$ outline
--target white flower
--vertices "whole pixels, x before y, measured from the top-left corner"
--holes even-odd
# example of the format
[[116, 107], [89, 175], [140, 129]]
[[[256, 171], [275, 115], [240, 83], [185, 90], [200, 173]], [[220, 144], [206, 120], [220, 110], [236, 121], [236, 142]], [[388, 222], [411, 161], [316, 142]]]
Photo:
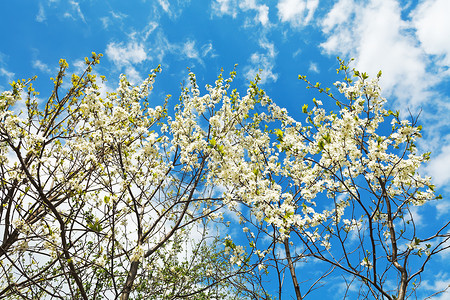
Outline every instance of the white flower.
[[369, 261], [369, 260], [366, 256], [360, 264], [361, 266], [366, 267], [370, 269], [373, 267], [371, 261]]
[[100, 256], [100, 257], [96, 259], [95, 263], [100, 266], [103, 267], [105, 266], [106, 262], [103, 256]]
[[133, 252], [130, 259], [131, 262], [139, 261], [144, 255], [144, 248], [143, 250], [142, 245], [138, 245], [133, 251]]

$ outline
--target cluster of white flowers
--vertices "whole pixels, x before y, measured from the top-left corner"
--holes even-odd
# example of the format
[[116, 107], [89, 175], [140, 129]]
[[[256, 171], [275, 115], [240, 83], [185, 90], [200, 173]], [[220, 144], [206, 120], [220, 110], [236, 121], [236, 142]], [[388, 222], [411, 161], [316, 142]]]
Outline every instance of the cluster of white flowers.
[[245, 258], [246, 253], [245, 252], [244, 247], [240, 245], [235, 245], [234, 243], [228, 235], [227, 237], [224, 244], [225, 248], [225, 254], [230, 255], [230, 263], [232, 264], [236, 264], [237, 266], [241, 266]]
[[364, 267], [369, 269], [373, 268], [373, 265], [371, 261], [366, 257], [361, 261], [360, 265]]
[[344, 226], [345, 227], [343, 227], [345, 231], [349, 232], [353, 230], [357, 230], [361, 228], [362, 226], [362, 224], [360, 220], [350, 219], [352, 220], [345, 219], [343, 220]]
[[[320, 100], [314, 100], [315, 106], [311, 111], [304, 107], [309, 126], [304, 126], [289, 116], [286, 110], [277, 106], [265, 95], [258, 98], [259, 89], [252, 87], [243, 98], [233, 97], [233, 107], [221, 84], [209, 90], [211, 97], [199, 97], [195, 99], [223, 99], [222, 106], [209, 120], [214, 137], [211, 155], [214, 162], [207, 177], [226, 187], [228, 192], [226, 198], [229, 203], [238, 200], [247, 203], [258, 220], [277, 227], [283, 237], [288, 237], [292, 227], [304, 229], [324, 224], [330, 219], [337, 225], [345, 214], [345, 208], [360, 196], [360, 189], [372, 190], [375, 198], [387, 196], [391, 199], [401, 196], [413, 205], [419, 205], [434, 198], [429, 177], [421, 177], [417, 171], [426, 158], [415, 153], [412, 144], [420, 135], [420, 127], [415, 127], [384, 108], [386, 101], [381, 95], [378, 78], [370, 80], [360, 79], [351, 84], [337, 82], [336, 85], [348, 102], [343, 101], [338, 112], [327, 114]], [[318, 211], [314, 200], [325, 192], [330, 199], [344, 194], [348, 200], [337, 201], [335, 209]], [[259, 111], [251, 119], [252, 127], [242, 123], [243, 119], [234, 113], [249, 114], [258, 102], [268, 110]], [[393, 132], [387, 136], [379, 135], [379, 126], [389, 114], [393, 117]], [[344, 219], [342, 227], [346, 232], [362, 228], [362, 220]], [[284, 187], [276, 182], [289, 182], [291, 187], [296, 187], [299, 192], [295, 194], [282, 192]], [[329, 240], [322, 237], [309, 234], [312, 239], [322, 240], [323, 246], [329, 249]], [[367, 183], [366, 187], [359, 187], [357, 177]], [[278, 121], [281, 129], [266, 130], [274, 127]], [[208, 107], [208, 103], [203, 103], [200, 107]], [[234, 124], [229, 120], [240, 120]], [[375, 215], [384, 213], [378, 210]], [[403, 146], [404, 150], [397, 150]]]
[[140, 261], [143, 257], [145, 253], [143, 246], [139, 244], [139, 245], [136, 246], [131, 255], [130, 260], [131, 262]]
[[[225, 191], [221, 196], [230, 209], [237, 210], [239, 202], [247, 205], [258, 223], [277, 228], [281, 241], [289, 238], [293, 230], [330, 251], [333, 231], [331, 224], [347, 232], [362, 229], [362, 220], [346, 216], [346, 210], [353, 201], [365, 206], [360, 193], [371, 191], [368, 204], [379, 203], [368, 210], [372, 220], [386, 226], [387, 218], [382, 202], [394, 199], [406, 199], [393, 210], [411, 205], [420, 205], [434, 198], [430, 177], [421, 177], [417, 171], [428, 156], [415, 153], [414, 142], [420, 136], [420, 129], [383, 108], [386, 102], [381, 96], [378, 80], [357, 80], [352, 84], [336, 82], [336, 86], [345, 99], [340, 103], [338, 112], [327, 113], [320, 100], [314, 100], [315, 107], [309, 110], [305, 105], [306, 126], [292, 118], [285, 109], [278, 106], [253, 83], [244, 95], [229, 90], [233, 77], [224, 80], [221, 75], [214, 86], [206, 86], [207, 93], [202, 96], [194, 74], [190, 73], [190, 88], [184, 88], [175, 113], [169, 117], [165, 106], [150, 108], [147, 98], [152, 88], [155, 74], [151, 74], [140, 86], [133, 86], [122, 76], [117, 90], [102, 97], [97, 86], [86, 88], [83, 95], [66, 104], [64, 113], [51, 122], [36, 116], [24, 120], [7, 108], [20, 99], [20, 93], [3, 92], [0, 96], [0, 110], [1, 130], [8, 133], [11, 145], [20, 145], [22, 157], [28, 157], [27, 166], [31, 176], [42, 179], [51, 177], [57, 190], [54, 194], [70, 194], [71, 208], [94, 212], [88, 227], [120, 242], [123, 251], [134, 249], [129, 257], [132, 262], [141, 260], [148, 243], [157, 243], [165, 228], [153, 223], [158, 218], [166, 218], [171, 225], [179, 214], [166, 212], [190, 201], [187, 191], [196, 177], [203, 182], [192, 195], [201, 195], [203, 186], [222, 187]], [[0, 143], [0, 162], [4, 165], [8, 179], [21, 182], [25, 175], [17, 161], [10, 163], [7, 156], [11, 151], [5, 143]], [[209, 215], [210, 219], [223, 219], [222, 212], [214, 212], [214, 204], [199, 199], [189, 207], [187, 216]], [[50, 230], [47, 225], [44, 234], [46, 239], [45, 246], [54, 258], [60, 242], [59, 230]], [[230, 255], [231, 263], [241, 266], [245, 258], [244, 247], [228, 242], [224, 251]], [[16, 220], [13, 226], [26, 236], [39, 229]], [[387, 116], [392, 116], [392, 132], [381, 136], [379, 126]], [[113, 212], [118, 228], [102, 228], [106, 212]], [[137, 241], [137, 223], [143, 231], [155, 228], [161, 232], [149, 234], [145, 241]], [[269, 250], [253, 249], [259, 259], [264, 259]], [[104, 266], [105, 259], [101, 254], [96, 260], [97, 265]], [[371, 262], [366, 257], [360, 264], [371, 269]], [[243, 231], [250, 237], [256, 237], [247, 226]], [[321, 235], [317, 228], [322, 225], [328, 230]], [[407, 248], [419, 249], [414, 240]], [[26, 249], [28, 241], [24, 238], [21, 249]], [[77, 224], [86, 225], [86, 219], [80, 219]], [[26, 128], [41, 128], [27, 133]], [[59, 105], [53, 102], [50, 110]], [[48, 222], [57, 228], [57, 222]], [[43, 130], [39, 124], [47, 124]]]

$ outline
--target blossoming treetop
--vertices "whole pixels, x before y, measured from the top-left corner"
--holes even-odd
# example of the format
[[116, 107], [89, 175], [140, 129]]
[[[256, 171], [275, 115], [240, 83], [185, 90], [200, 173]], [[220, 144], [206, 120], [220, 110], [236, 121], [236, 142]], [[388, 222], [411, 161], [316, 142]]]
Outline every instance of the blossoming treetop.
[[[430, 154], [418, 155], [414, 143], [420, 136], [420, 125], [400, 119], [399, 114], [385, 109], [377, 78], [369, 79], [366, 74], [353, 71], [341, 60], [339, 70], [346, 73], [344, 82], [336, 84], [338, 96], [301, 76], [309, 86], [328, 96], [339, 109], [328, 114], [320, 100], [313, 100], [314, 107], [302, 106], [307, 120], [304, 124], [290, 117], [287, 111], [276, 105], [258, 86], [258, 77], [243, 96], [230, 88], [236, 73], [225, 79], [221, 74], [213, 86], [206, 86], [207, 93], [202, 95], [194, 74], [190, 73], [190, 85], [183, 88], [175, 112], [169, 112], [166, 105], [152, 107], [149, 95], [159, 67], [140, 85], [132, 86], [123, 75], [115, 92], [102, 95], [91, 69], [101, 57], [93, 53], [92, 60], [86, 59], [86, 72], [80, 76], [72, 75], [70, 88], [63, 93], [62, 86], [68, 64], [62, 59], [51, 97], [39, 102], [30, 80], [13, 82], [11, 91], [2, 92], [0, 99], [1, 218], [2, 236], [0, 255], [2, 269], [0, 297], [17, 298], [133, 298], [170, 299], [181, 298], [222, 299], [228, 297], [268, 298], [271, 287], [264, 285], [265, 273], [278, 278], [278, 297], [283, 293], [283, 272], [288, 269], [297, 299], [303, 299], [331, 272], [349, 275], [362, 285], [361, 297], [404, 299], [418, 286], [410, 284], [423, 273], [426, 265], [435, 254], [446, 249], [448, 223], [436, 228], [435, 233], [426, 237], [418, 236], [409, 209], [437, 198], [429, 177], [419, 176], [418, 169]], [[213, 223], [225, 223], [223, 214], [227, 209], [236, 212], [249, 243], [246, 248], [229, 238], [212, 234]], [[315, 279], [298, 277], [296, 266], [310, 259], [325, 262], [329, 267]], [[386, 286], [387, 278], [398, 278], [396, 290]], [[382, 129], [386, 117], [390, 119], [392, 127], [389, 133]]]

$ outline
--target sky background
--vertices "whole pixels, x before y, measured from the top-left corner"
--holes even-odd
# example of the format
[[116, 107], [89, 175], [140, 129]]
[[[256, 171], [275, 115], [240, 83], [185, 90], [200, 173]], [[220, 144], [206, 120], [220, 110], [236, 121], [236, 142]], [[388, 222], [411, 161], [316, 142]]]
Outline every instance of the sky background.
[[[317, 95], [305, 89], [305, 84], [297, 79], [298, 74], [307, 75], [311, 82], [319, 81], [328, 86], [342, 78], [336, 75], [337, 55], [344, 59], [355, 58], [353, 66], [374, 76], [380, 70], [384, 71], [381, 84], [390, 109], [401, 111], [404, 116], [420, 114], [420, 122], [424, 128], [424, 138], [419, 145], [420, 151], [432, 151], [432, 160], [422, 171], [431, 176], [445, 200], [430, 204], [429, 208], [416, 212], [417, 220], [423, 223], [449, 218], [450, 210], [450, 30], [450, 0], [403, 1], [389, 0], [356, 1], [352, 0], [275, 0], [271, 1], [249, 0], [153, 0], [117, 1], [95, 0], [48, 0], [8, 1], [0, 2], [0, 92], [9, 88], [8, 81], [39, 75], [35, 86], [43, 98], [47, 97], [52, 85], [49, 78], [57, 73], [59, 58], [66, 58], [70, 66], [69, 73], [81, 73], [84, 58], [94, 51], [105, 55], [95, 71], [108, 77], [107, 90], [115, 89], [120, 74], [125, 73], [130, 81], [137, 84], [149, 74], [150, 70], [161, 64], [163, 71], [157, 78], [153, 98], [156, 106], [162, 103], [166, 94], [172, 94], [175, 100], [180, 93], [180, 83], [187, 79], [188, 67], [196, 74], [199, 85], [213, 84], [222, 67], [227, 74], [238, 63], [236, 86], [243, 93], [258, 69], [262, 69], [262, 86], [277, 104], [288, 109], [291, 115], [302, 120], [301, 107]], [[445, 286], [450, 282], [450, 272], [444, 268], [433, 273], [436, 277], [424, 282], [430, 290]], [[442, 255], [441, 267], [446, 258]]]

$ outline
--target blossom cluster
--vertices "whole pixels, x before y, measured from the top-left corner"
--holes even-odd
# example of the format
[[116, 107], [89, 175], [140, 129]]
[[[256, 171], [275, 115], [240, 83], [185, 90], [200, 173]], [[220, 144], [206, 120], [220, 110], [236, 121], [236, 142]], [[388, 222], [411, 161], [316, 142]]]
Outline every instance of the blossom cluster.
[[[102, 267], [108, 263], [107, 248], [111, 247], [129, 260], [124, 265], [145, 259], [160, 242], [183, 222], [187, 226], [205, 218], [220, 220], [224, 217], [219, 210], [224, 204], [238, 213], [241, 218], [254, 221], [256, 228], [276, 228], [280, 244], [295, 232], [310, 242], [328, 251], [332, 248], [332, 239], [340, 229], [345, 233], [362, 230], [365, 218], [378, 223], [386, 233], [382, 243], [389, 242], [394, 232], [392, 218], [410, 206], [421, 205], [435, 198], [430, 178], [421, 176], [418, 171], [429, 156], [416, 153], [415, 142], [421, 136], [420, 127], [385, 109], [386, 101], [381, 95], [378, 79], [359, 78], [353, 82], [336, 82], [340, 98], [330, 94], [339, 110], [329, 113], [322, 101], [314, 99], [314, 108], [302, 107], [306, 119], [303, 123], [292, 118], [285, 109], [278, 106], [253, 81], [244, 96], [230, 89], [235, 73], [228, 78], [219, 77], [213, 86], [207, 85], [203, 96], [194, 74], [189, 73], [189, 87], [184, 87], [174, 113], [170, 114], [165, 105], [152, 107], [149, 98], [158, 68], [141, 85], [134, 86], [122, 75], [117, 90], [102, 96], [93, 76], [83, 81], [75, 76], [67, 97], [59, 99], [55, 92], [44, 105], [24, 91], [28, 83], [21, 81], [15, 84], [13, 91], [3, 92], [0, 97], [0, 157], [4, 186], [13, 192], [13, 200], [4, 205], [15, 213], [1, 215], [3, 224], [11, 224], [11, 231], [17, 228], [23, 241], [16, 252], [25, 251], [42, 239], [46, 254], [55, 259], [69, 246], [80, 249], [85, 245], [81, 241], [95, 240], [88, 256], [92, 256], [96, 265]], [[245, 249], [229, 239], [224, 246], [231, 263], [241, 266], [245, 259]], [[69, 243], [62, 238], [65, 227], [71, 227], [83, 233], [72, 235]], [[19, 102], [25, 102], [28, 112], [21, 114], [12, 109]], [[262, 261], [269, 251], [256, 247], [254, 254]], [[388, 134], [380, 126], [390, 117], [392, 129]], [[360, 264], [370, 269], [372, 262], [366, 256]], [[347, 211], [349, 206], [358, 207], [359, 217]], [[224, 192], [215, 198], [208, 192], [215, 189]], [[417, 244], [409, 243], [409, 249], [417, 249]], [[76, 261], [89, 260], [89, 257], [78, 257]], [[239, 211], [242, 203], [249, 211]], [[250, 237], [255, 238], [254, 234], [246, 227]], [[55, 91], [61, 84], [56, 79]]]

